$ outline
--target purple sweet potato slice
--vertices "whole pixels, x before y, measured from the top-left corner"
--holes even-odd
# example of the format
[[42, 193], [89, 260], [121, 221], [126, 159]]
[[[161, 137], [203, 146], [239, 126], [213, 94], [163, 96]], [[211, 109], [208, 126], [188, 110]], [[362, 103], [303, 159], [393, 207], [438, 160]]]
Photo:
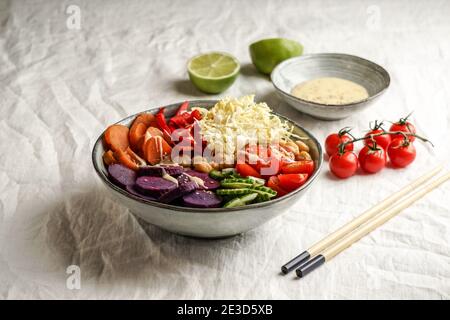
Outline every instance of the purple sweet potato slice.
[[182, 171], [184, 170], [182, 166], [176, 166], [163, 165], [159, 166], [142, 166], [138, 169], [138, 173], [137, 171], [138, 176], [162, 176], [164, 171], [168, 174], [172, 176], [177, 176], [184, 172]]
[[165, 203], [169, 203], [197, 189], [197, 185], [195, 182], [189, 181], [188, 182], [179, 184], [178, 188], [172, 190], [162, 194], [158, 199], [158, 201]]
[[135, 187], [138, 192], [148, 196], [158, 197], [167, 192], [177, 188], [177, 184], [173, 182], [167, 180], [160, 177], [143, 176], [136, 178], [136, 183]]
[[184, 169], [182, 166], [176, 165], [178, 166], [173, 165], [169, 165], [165, 166], [163, 165], [164, 170], [165, 168], [166, 173], [172, 176], [178, 176], [183, 173]]
[[137, 187], [133, 184], [134, 185], [127, 185], [126, 188], [127, 191], [132, 194], [146, 200], [154, 201], [158, 200], [155, 197], [144, 195], [140, 193], [139, 192], [136, 188]]
[[187, 175], [183, 173], [184, 174], [179, 175], [177, 178], [178, 183], [180, 184], [184, 184], [190, 182], [191, 182], [191, 180], [188, 175]]
[[128, 185], [131, 185], [135, 183], [136, 179], [136, 175], [135, 171], [128, 168], [120, 164], [111, 164], [113, 165], [108, 166], [108, 170], [109, 176], [112, 182], [121, 187], [124, 188]]
[[184, 205], [188, 207], [203, 208], [213, 208], [220, 207], [222, 201], [221, 197], [220, 197], [211, 191], [203, 190], [197, 190], [183, 196], [183, 201]]
[[210, 177], [209, 177], [208, 173], [204, 173], [193, 170], [189, 170], [185, 171], [185, 173], [191, 176], [197, 177], [203, 180], [204, 182], [204, 188], [200, 185], [199, 188], [207, 190], [214, 190], [219, 188], [220, 186], [220, 182]]

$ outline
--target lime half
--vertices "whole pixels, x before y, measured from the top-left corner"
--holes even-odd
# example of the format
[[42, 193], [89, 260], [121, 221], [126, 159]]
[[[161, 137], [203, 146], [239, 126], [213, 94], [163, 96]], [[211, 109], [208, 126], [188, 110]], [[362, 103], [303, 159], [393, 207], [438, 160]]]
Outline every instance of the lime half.
[[193, 84], [200, 90], [207, 93], [214, 93], [212, 94], [223, 92], [233, 84], [239, 73], [240, 65], [237, 59], [233, 56], [229, 54], [220, 52], [212, 52], [210, 53], [203, 54], [193, 57], [188, 63], [188, 71], [189, 77]]
[[303, 46], [299, 43], [293, 40], [281, 38], [273, 38], [271, 39], [267, 39], [261, 40], [250, 45], [249, 49], [252, 61], [256, 68], [263, 74], [270, 74], [277, 64], [289, 58], [303, 54]]

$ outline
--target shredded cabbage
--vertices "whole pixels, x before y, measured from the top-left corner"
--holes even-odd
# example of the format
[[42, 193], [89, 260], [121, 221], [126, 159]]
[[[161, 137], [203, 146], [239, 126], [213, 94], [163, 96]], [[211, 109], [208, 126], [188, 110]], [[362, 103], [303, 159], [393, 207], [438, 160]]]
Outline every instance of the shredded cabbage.
[[208, 110], [203, 108], [197, 108], [203, 115], [202, 119], [198, 122], [203, 138], [213, 150], [219, 150], [226, 155], [235, 155], [236, 151], [248, 144], [252, 145], [276, 143], [289, 140], [292, 135], [292, 128], [286, 121], [282, 121], [279, 117], [271, 113], [272, 109], [264, 102], [255, 103], [253, 94], [239, 98], [226, 98], [218, 102], [215, 106]]

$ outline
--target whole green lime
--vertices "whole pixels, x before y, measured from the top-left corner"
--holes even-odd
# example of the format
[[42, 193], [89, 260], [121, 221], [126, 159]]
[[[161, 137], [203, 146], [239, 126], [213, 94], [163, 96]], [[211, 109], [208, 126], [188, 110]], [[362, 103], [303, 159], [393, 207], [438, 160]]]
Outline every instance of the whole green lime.
[[240, 65], [237, 59], [233, 56], [229, 54], [221, 52], [213, 52], [209, 53], [203, 54], [194, 57], [189, 61], [187, 67], [190, 80], [198, 89], [206, 93], [216, 94], [224, 91], [231, 86], [236, 79], [239, 73]]
[[256, 68], [263, 74], [270, 74], [277, 64], [289, 58], [302, 55], [303, 51], [303, 46], [299, 42], [292, 40], [281, 38], [272, 38], [268, 39], [264, 39], [251, 44], [249, 48], [252, 61]]

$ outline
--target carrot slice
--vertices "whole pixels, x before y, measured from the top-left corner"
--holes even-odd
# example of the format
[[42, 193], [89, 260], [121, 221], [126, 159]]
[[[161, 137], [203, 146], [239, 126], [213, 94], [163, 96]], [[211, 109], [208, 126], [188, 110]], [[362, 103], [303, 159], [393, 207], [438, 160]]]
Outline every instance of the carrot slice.
[[134, 162], [138, 164], [140, 166], [146, 165], [146, 161], [136, 154], [132, 149], [128, 147], [126, 151], [126, 152]]
[[161, 155], [155, 137], [150, 137], [144, 144], [143, 153], [146, 160], [152, 165], [159, 163], [161, 159]]
[[115, 152], [119, 150], [123, 151], [127, 149], [129, 145], [128, 132], [129, 134], [129, 128], [125, 126], [121, 125], [111, 125], [106, 129], [104, 136], [104, 140], [108, 147]]
[[[155, 136], [164, 137], [162, 131], [155, 127], [149, 127], [145, 133], [144, 137], [140, 139], [137, 144], [137, 150], [143, 150], [143, 148], [149, 139]], [[143, 154], [146, 152], [142, 152]]]
[[103, 160], [106, 165], [108, 165], [108, 166], [117, 162], [115, 158], [114, 159], [114, 154], [112, 150], [107, 150], [109, 151], [104, 152], [103, 156]]
[[135, 149], [140, 139], [144, 136], [147, 129], [147, 127], [143, 122], [139, 122], [137, 123], [133, 123], [133, 124], [129, 132], [129, 137], [130, 145]]
[[160, 162], [165, 156], [170, 155], [172, 149], [168, 143], [160, 136], [154, 136], [150, 137], [144, 145], [144, 157], [150, 164], [154, 165]]
[[163, 132], [157, 128], [150, 126], [152, 127], [148, 127], [147, 131], [145, 132], [152, 136], [157, 136], [164, 137], [163, 134]]
[[165, 140], [161, 138], [160, 140], [159, 138], [163, 152], [163, 155], [166, 156], [171, 154], [172, 148]]
[[136, 144], [135, 150], [139, 155], [143, 155], [144, 153], [144, 151], [143, 151], [146, 140], [146, 135], [143, 135]]
[[133, 123], [133, 125], [136, 123], [141, 123], [145, 124], [146, 127], [153, 126], [153, 127], [157, 127], [157, 123], [156, 119], [154, 115], [149, 113], [140, 113], [135, 119]]
[[117, 150], [114, 154], [115, 158], [122, 164], [127, 167], [133, 170], [138, 170], [139, 166], [138, 165], [131, 157], [126, 151], [122, 150]]

